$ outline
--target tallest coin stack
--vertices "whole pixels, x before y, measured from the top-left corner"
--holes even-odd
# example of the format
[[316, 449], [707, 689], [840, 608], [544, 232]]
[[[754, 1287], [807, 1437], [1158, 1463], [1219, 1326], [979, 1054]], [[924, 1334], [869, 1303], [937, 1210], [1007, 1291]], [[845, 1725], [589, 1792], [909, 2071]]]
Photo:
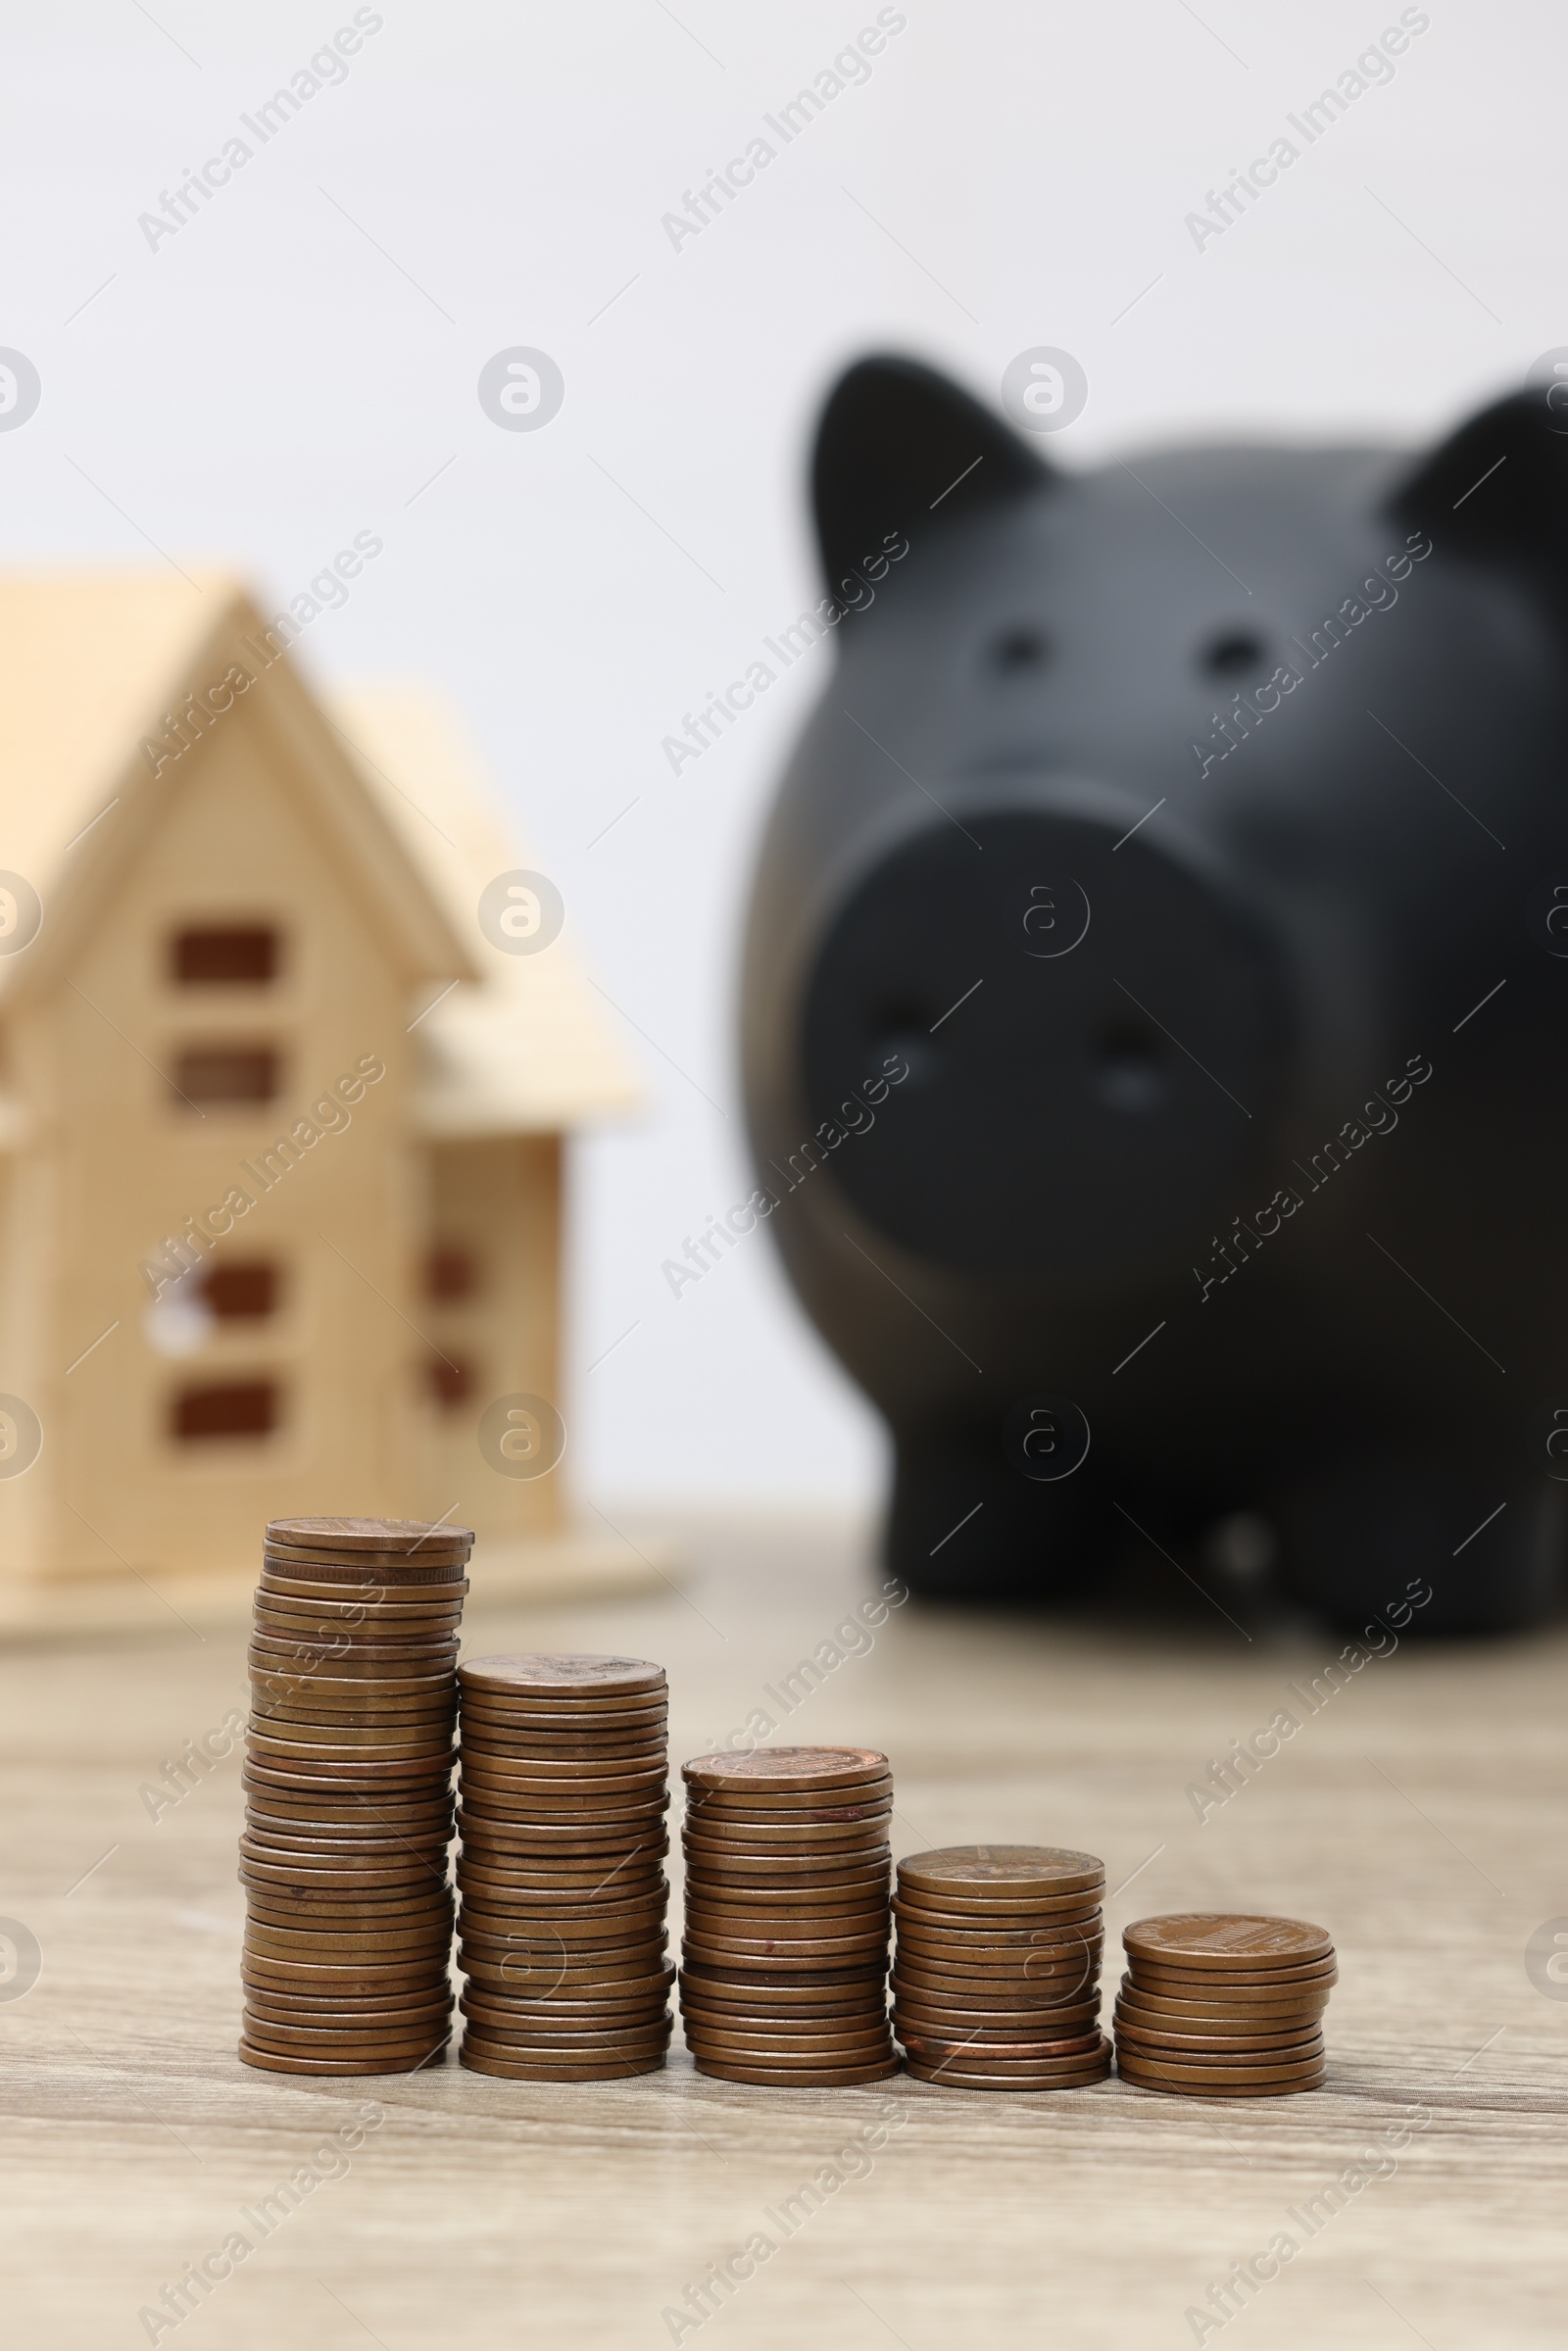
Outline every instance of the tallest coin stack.
[[244, 1779], [247, 1811], [240, 1869], [248, 1905], [243, 1965], [246, 2004], [240, 2057], [265, 2070], [322, 2075], [410, 2071], [439, 2054], [450, 2035], [453, 1899], [448, 1876], [458, 1638], [472, 1533], [445, 1525], [345, 1518], [297, 1518], [270, 1524], [249, 1652], [253, 1703]]

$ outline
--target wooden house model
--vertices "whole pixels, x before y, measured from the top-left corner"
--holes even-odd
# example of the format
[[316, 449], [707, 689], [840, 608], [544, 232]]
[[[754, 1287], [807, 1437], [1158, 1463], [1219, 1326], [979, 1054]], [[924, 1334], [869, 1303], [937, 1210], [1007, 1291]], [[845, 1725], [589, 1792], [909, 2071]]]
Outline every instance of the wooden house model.
[[508, 836], [449, 717], [426, 698], [397, 689], [325, 701], [286, 657], [290, 621], [268, 623], [240, 585], [224, 577], [83, 576], [0, 579], [0, 1627], [139, 1620], [232, 1601], [254, 1583], [262, 1524], [275, 1514], [341, 1511], [452, 1519], [477, 1528], [476, 1572], [498, 1595], [594, 1574], [604, 1555], [571, 1536], [555, 1438], [525, 1398], [561, 1409], [563, 1160], [573, 1128], [632, 1104], [635, 1084], [565, 937], [533, 952], [540, 907], [514, 876], [530, 862]]

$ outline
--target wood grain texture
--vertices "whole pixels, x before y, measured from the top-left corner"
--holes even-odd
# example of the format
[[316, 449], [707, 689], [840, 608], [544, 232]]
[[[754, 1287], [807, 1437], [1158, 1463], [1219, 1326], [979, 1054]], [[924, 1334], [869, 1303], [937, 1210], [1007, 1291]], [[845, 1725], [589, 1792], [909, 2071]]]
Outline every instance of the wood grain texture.
[[[447, 2067], [407, 2079], [294, 2082], [238, 2065], [238, 1760], [225, 1760], [154, 1822], [138, 1790], [244, 1698], [240, 1637], [219, 1633], [0, 1655], [6, 1821], [0, 1910], [38, 1936], [44, 1968], [27, 1996], [0, 2001], [7, 2342], [86, 2351], [149, 2340], [137, 2311], [237, 2229], [258, 2246], [164, 2341], [215, 2351], [515, 2350], [515, 2345], [656, 2346], [673, 2339], [663, 2311], [759, 2229], [779, 2248], [681, 2340], [768, 2350], [1071, 2345], [1093, 2351], [1189, 2343], [1211, 2282], [1289, 2229], [1302, 2249], [1207, 2339], [1261, 2351], [1560, 2343], [1564, 2198], [1568, 2190], [1568, 2005], [1534, 1988], [1523, 1956], [1531, 1931], [1567, 1910], [1563, 1632], [1482, 1647], [1401, 1648], [1365, 1666], [1313, 1714], [1287, 1696], [1335, 1653], [1327, 1639], [1194, 1613], [1049, 1623], [895, 1609], [872, 1637], [850, 1616], [875, 1585], [847, 1533], [788, 1523], [697, 1531], [679, 1593], [472, 1619], [468, 1649], [615, 1646], [669, 1665], [674, 1753], [692, 1753], [765, 1708], [800, 1741], [843, 1739], [886, 1747], [898, 1773], [897, 1849], [981, 1838], [1065, 1842], [1105, 1856], [1113, 1930], [1150, 1910], [1211, 1905], [1289, 1911], [1330, 1926], [1341, 1953], [1325, 2091], [1279, 2103], [1200, 2104], [1110, 2083], [1071, 2093], [1007, 2098], [897, 2082], [867, 2091], [768, 2092], [698, 2079], [681, 2053], [662, 2077], [583, 2087], [511, 2085]], [[1283, 1706], [1302, 1723], [1252, 1782], [1200, 1824], [1186, 1788]], [[244, 2219], [371, 2098], [386, 2119], [266, 2236]], [[1308, 2234], [1297, 2212], [1412, 2109], [1427, 2115], [1394, 2163]], [[788, 1713], [764, 1693], [814, 1654], [823, 1682]], [[786, 2233], [784, 2202], [814, 2180], [820, 2204]]]

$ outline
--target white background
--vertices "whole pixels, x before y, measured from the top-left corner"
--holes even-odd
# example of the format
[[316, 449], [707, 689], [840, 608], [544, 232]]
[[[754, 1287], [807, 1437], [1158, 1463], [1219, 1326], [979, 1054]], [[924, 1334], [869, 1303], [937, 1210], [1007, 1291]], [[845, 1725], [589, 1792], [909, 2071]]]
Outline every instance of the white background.
[[[745, 877], [774, 777], [832, 657], [818, 648], [698, 763], [671, 777], [660, 741], [815, 594], [802, 485], [812, 414], [839, 367], [874, 346], [923, 354], [988, 397], [1020, 348], [1064, 345], [1089, 372], [1088, 410], [1051, 448], [1067, 465], [1173, 436], [1242, 431], [1424, 438], [1565, 342], [1561, 113], [1568, 29], [1560, 6], [1432, 2], [1429, 31], [1233, 226], [1199, 252], [1184, 220], [1399, 16], [1381, 0], [1206, 0], [1056, 7], [1038, 0], [906, 0], [907, 28], [706, 232], [673, 251], [660, 220], [876, 16], [862, 0], [802, 0], [786, 11], [723, 0], [614, 0], [575, 7], [384, 1], [382, 29], [191, 223], [151, 251], [137, 221], [353, 15], [329, 0], [240, 7], [228, 0], [56, 0], [47, 13], [10, 8], [0, 121], [6, 225], [0, 342], [26, 352], [44, 379], [38, 414], [0, 441], [6, 563], [236, 563], [281, 603], [362, 528], [381, 534], [386, 553], [306, 635], [299, 658], [319, 678], [412, 671], [447, 689], [475, 730], [602, 985], [652, 1042], [626, 1031], [651, 1090], [646, 1121], [581, 1148], [575, 1189], [568, 1414], [578, 1485], [607, 1500], [861, 1500], [878, 1485], [878, 1430], [803, 1322], [759, 1235], [676, 1303], [659, 1273], [684, 1237], [749, 1190], [734, 1066], [732, 1003]], [[478, 408], [478, 369], [501, 346], [542, 346], [564, 371], [565, 406], [542, 432], [501, 432]]]

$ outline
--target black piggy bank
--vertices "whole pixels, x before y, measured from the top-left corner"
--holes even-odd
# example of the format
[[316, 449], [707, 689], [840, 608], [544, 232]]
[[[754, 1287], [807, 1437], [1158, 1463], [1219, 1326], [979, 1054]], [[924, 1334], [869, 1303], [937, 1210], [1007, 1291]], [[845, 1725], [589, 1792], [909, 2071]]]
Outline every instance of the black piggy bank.
[[1568, 1472], [1568, 808], [1564, 542], [1568, 423], [1543, 391], [1501, 401], [1421, 458], [1369, 447], [1203, 446], [1062, 472], [950, 382], [912, 362], [873, 358], [842, 378], [821, 419], [812, 483], [828, 594], [797, 630], [837, 635], [837, 665], [777, 795], [748, 917], [742, 1044], [759, 1195], [808, 1313], [890, 1424], [896, 1452], [887, 1561], [918, 1593], [1015, 1602], [1090, 1593], [1130, 1545], [1200, 1561], [1202, 1530], [1238, 1511], [1267, 1520], [1287, 1593], [1341, 1624], [1392, 1603], [1431, 1631], [1501, 1628], [1539, 1615], [1558, 1588]]

